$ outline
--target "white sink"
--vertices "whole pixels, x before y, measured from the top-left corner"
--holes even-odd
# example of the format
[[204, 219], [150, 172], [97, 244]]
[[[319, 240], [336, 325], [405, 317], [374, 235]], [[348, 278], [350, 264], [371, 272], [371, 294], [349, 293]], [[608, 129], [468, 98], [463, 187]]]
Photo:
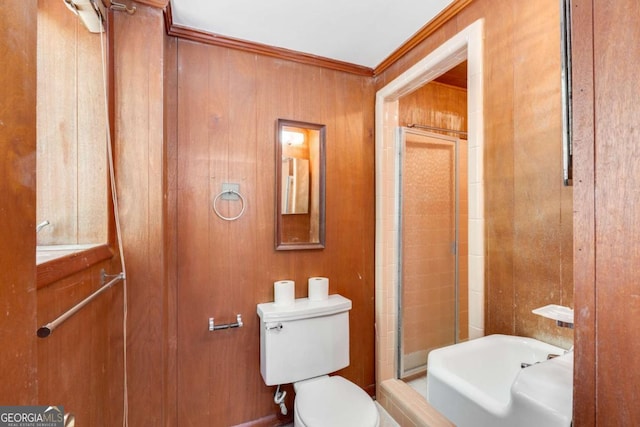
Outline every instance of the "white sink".
[[538, 426], [570, 426], [572, 417], [573, 367], [573, 351], [560, 356], [528, 367], [522, 370], [511, 388], [512, 400], [512, 412], [522, 416], [522, 426], [528, 425], [525, 420], [535, 419]]
[[[573, 352], [564, 353], [564, 349], [530, 338], [502, 335], [491, 335], [431, 351], [428, 358], [427, 389], [427, 401], [458, 427], [570, 427], [572, 418], [573, 366]], [[548, 361], [547, 354], [563, 354]]]

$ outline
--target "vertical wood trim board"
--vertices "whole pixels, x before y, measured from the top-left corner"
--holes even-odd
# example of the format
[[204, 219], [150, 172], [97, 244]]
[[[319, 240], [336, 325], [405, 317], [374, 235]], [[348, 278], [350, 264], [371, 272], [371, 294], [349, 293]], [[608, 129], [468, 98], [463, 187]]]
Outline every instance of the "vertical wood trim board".
[[36, 3], [14, 0], [0, 6], [0, 61], [2, 68], [0, 75], [0, 163], [0, 190], [3, 196], [0, 211], [0, 219], [4, 225], [0, 238], [0, 294], [2, 298], [2, 327], [0, 331], [0, 365], [4, 368], [0, 385], [0, 400], [5, 404], [35, 404], [37, 400], [37, 352], [35, 340], [37, 300], [36, 295], [35, 242], [35, 211], [36, 195], [35, 191], [36, 127], [36, 45], [37, 35], [36, 20], [37, 12]]
[[575, 313], [574, 390], [574, 425], [596, 426], [596, 350], [595, 245], [595, 139], [594, 107], [593, 18], [593, 0], [572, 0], [572, 40], [573, 122], [574, 208], [574, 259]]
[[594, 166], [595, 234], [595, 299], [596, 425], [640, 425], [640, 410], [637, 404], [640, 394], [638, 388], [640, 381], [640, 320], [640, 226], [637, 209], [640, 204], [640, 163], [638, 159], [640, 155], [640, 109], [636, 101], [640, 95], [640, 88], [637, 83], [637, 60], [640, 56], [640, 27], [636, 24], [640, 11], [640, 4], [634, 0], [619, 1], [614, 4], [599, 0], [593, 0], [593, 43]]
[[130, 425], [164, 425], [165, 407], [174, 404], [174, 399], [166, 394], [169, 373], [166, 369], [169, 348], [168, 327], [168, 280], [167, 241], [167, 207], [164, 200], [167, 185], [166, 170], [164, 91], [164, 30], [161, 10], [138, 4], [136, 14], [114, 13], [115, 120], [114, 154], [125, 259], [127, 268], [128, 310], [128, 396]]

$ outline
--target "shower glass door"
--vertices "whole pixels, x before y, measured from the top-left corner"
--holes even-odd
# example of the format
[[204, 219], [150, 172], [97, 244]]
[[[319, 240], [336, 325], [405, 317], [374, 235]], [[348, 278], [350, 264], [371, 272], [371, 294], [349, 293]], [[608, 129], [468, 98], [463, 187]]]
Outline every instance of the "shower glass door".
[[400, 170], [399, 191], [400, 234], [399, 251], [399, 321], [398, 378], [404, 378], [425, 372], [428, 351], [464, 340], [467, 336], [466, 245], [467, 214], [466, 209], [466, 141], [451, 137], [407, 128], [400, 128], [398, 133]]

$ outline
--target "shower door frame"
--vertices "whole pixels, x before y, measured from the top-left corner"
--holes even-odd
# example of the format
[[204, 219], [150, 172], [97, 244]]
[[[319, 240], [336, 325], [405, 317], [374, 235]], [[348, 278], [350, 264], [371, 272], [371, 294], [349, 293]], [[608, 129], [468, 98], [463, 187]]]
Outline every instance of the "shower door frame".
[[408, 127], [398, 127], [396, 134], [396, 169], [398, 173], [396, 192], [397, 196], [398, 228], [398, 245], [397, 249], [398, 259], [397, 275], [396, 279], [398, 292], [397, 297], [397, 308], [398, 312], [397, 325], [397, 378], [401, 379], [414, 374], [423, 368], [413, 368], [415, 372], [405, 372], [404, 347], [404, 337], [403, 333], [404, 323], [403, 313], [404, 277], [403, 269], [404, 265], [403, 251], [404, 241], [403, 204], [405, 199], [403, 189], [404, 179], [404, 161], [406, 157], [406, 134], [412, 134], [442, 140], [453, 147], [454, 153], [454, 240], [453, 244], [454, 258], [454, 311], [453, 340], [456, 344], [459, 340], [459, 229], [459, 174], [459, 149], [460, 139], [458, 138]]

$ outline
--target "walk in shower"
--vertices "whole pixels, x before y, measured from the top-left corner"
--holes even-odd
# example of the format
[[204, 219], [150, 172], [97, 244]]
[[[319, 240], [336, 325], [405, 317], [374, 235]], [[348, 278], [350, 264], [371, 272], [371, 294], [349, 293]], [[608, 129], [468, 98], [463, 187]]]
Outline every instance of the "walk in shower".
[[432, 350], [468, 339], [468, 260], [467, 143], [465, 139], [400, 126], [397, 133], [398, 163], [399, 176], [398, 183], [399, 240], [398, 259], [398, 378], [409, 378], [425, 372], [428, 352]]
[[[401, 246], [399, 232], [401, 218], [398, 212], [400, 192], [398, 182], [400, 175], [397, 142], [398, 127], [411, 123], [405, 120], [400, 121], [400, 103], [410, 95], [466, 59], [468, 63], [467, 120], [467, 186], [468, 222], [458, 228], [466, 227], [468, 238], [468, 262], [458, 261], [460, 265], [468, 269], [467, 275], [458, 270], [459, 276], [466, 276], [468, 283], [468, 322], [458, 320], [459, 325], [468, 327], [468, 339], [484, 336], [484, 263], [485, 259], [484, 230], [485, 221], [484, 214], [483, 150], [484, 146], [483, 83], [483, 42], [484, 38], [483, 21], [478, 20], [456, 34], [400, 75], [376, 92], [376, 299], [376, 393], [382, 406], [389, 411], [396, 414], [400, 411], [417, 425], [433, 425], [438, 420], [446, 421], [408, 384], [400, 379], [398, 374], [400, 330], [399, 289], [398, 282]], [[422, 325], [422, 333], [429, 329], [430, 325]], [[425, 120], [412, 119], [417, 123], [425, 124]]]

